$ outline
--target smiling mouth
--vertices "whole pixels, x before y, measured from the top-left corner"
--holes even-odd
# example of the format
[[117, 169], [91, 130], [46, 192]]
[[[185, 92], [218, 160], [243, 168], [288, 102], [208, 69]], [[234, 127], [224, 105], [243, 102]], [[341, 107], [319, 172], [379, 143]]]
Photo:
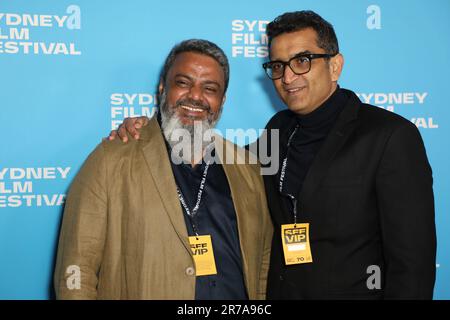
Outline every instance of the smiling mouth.
[[194, 107], [186, 105], [180, 105], [181, 108], [190, 112], [200, 113], [204, 111], [206, 110], [202, 108]]
[[292, 93], [292, 95], [297, 93], [306, 88], [307, 87], [297, 87], [295, 88], [285, 89], [286, 92], [291, 95]]

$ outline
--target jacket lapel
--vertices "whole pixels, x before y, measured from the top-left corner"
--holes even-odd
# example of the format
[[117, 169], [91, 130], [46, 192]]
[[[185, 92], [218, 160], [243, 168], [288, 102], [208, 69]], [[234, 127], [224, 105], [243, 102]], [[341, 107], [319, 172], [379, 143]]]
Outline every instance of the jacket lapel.
[[257, 220], [251, 219], [248, 218], [249, 212], [248, 199], [246, 198], [253, 196], [245, 186], [248, 185], [241, 180], [246, 177], [240, 169], [240, 166], [243, 166], [245, 162], [245, 158], [240, 157], [244, 154], [242, 149], [238, 148], [233, 144], [217, 135], [215, 137], [215, 148], [218, 159], [222, 164], [231, 192], [232, 199], [236, 214], [238, 229], [240, 245], [243, 263], [244, 275], [247, 289], [251, 290], [250, 282], [248, 278], [249, 273], [248, 264], [247, 253], [252, 251], [248, 247], [255, 244], [249, 239], [250, 235], [248, 231], [253, 228], [248, 223], [257, 223]]
[[323, 179], [336, 153], [340, 150], [351, 135], [358, 123], [357, 118], [358, 111], [360, 107], [360, 101], [354, 93], [352, 93], [346, 105], [337, 120], [329, 135], [325, 141], [322, 147], [317, 154], [306, 176], [302, 190], [300, 193], [300, 206], [310, 198]]
[[188, 235], [186, 226], [182, 211], [177, 194], [176, 185], [171, 166], [170, 161], [162, 134], [158, 123], [155, 116], [150, 121], [148, 126], [143, 128], [141, 135], [141, 139], [145, 141], [143, 144], [142, 151], [146, 162], [152, 176], [160, 197], [173, 226], [180, 239], [188, 251], [191, 252], [190, 246], [188, 240]]

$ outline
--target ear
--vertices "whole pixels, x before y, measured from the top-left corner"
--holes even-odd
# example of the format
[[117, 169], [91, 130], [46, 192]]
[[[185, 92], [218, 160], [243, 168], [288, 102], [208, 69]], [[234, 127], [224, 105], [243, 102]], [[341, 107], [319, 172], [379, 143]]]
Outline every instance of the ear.
[[341, 74], [343, 67], [344, 63], [344, 59], [343, 55], [339, 53], [334, 57], [331, 58], [329, 66], [330, 68], [330, 72], [331, 78], [333, 82], [337, 82]]
[[162, 78], [159, 83], [158, 90], [160, 95], [161, 95], [164, 89]]

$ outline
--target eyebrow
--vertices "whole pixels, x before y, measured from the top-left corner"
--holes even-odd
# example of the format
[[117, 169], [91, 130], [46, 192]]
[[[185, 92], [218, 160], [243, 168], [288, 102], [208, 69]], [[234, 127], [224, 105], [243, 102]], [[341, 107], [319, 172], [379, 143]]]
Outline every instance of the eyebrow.
[[192, 81], [193, 80], [192, 77], [189, 76], [185, 74], [177, 73], [179, 74], [176, 74], [174, 78], [176, 78], [181, 77], [186, 78]]
[[[220, 88], [222, 87], [219, 82], [212, 80], [207, 80], [202, 82], [205, 84], [212, 84], [218, 86]], [[186, 74], [179, 73], [175, 75], [175, 78], [180, 77], [186, 78], [190, 80], [191, 81], [195, 80], [194, 79]]]
[[[306, 51], [303, 51], [296, 53], [288, 58], [288, 60], [293, 58], [297, 56], [309, 54], [313, 53], [312, 52], [308, 50], [304, 50]], [[271, 62], [280, 61], [285, 62], [284, 60], [276, 59], [272, 60], [271, 61]]]
[[304, 50], [306, 51], [299, 52], [295, 54], [290, 58], [292, 58], [296, 56], [302, 55], [311, 54], [312, 52], [308, 50]]

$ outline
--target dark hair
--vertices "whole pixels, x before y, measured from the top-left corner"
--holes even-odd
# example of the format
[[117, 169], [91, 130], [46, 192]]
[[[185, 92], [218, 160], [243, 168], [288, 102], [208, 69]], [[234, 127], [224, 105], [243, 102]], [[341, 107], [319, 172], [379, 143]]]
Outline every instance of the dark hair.
[[312, 28], [317, 34], [317, 44], [320, 48], [324, 49], [327, 54], [335, 54], [339, 53], [338, 41], [333, 26], [316, 13], [312, 11], [306, 10], [305, 11], [287, 12], [277, 17], [267, 25], [267, 30], [266, 30], [269, 42], [269, 48], [273, 39], [281, 34], [293, 32], [308, 28]]
[[200, 39], [190, 39], [181, 42], [174, 46], [167, 57], [165, 61], [161, 75], [161, 78], [164, 84], [166, 81], [167, 74], [173, 63], [177, 55], [181, 53], [188, 52], [193, 52], [203, 54], [208, 56], [212, 58], [217, 61], [222, 68], [224, 76], [225, 83], [224, 94], [226, 91], [228, 86], [229, 80], [229, 63], [227, 57], [221, 48], [215, 44], [209, 41]]

